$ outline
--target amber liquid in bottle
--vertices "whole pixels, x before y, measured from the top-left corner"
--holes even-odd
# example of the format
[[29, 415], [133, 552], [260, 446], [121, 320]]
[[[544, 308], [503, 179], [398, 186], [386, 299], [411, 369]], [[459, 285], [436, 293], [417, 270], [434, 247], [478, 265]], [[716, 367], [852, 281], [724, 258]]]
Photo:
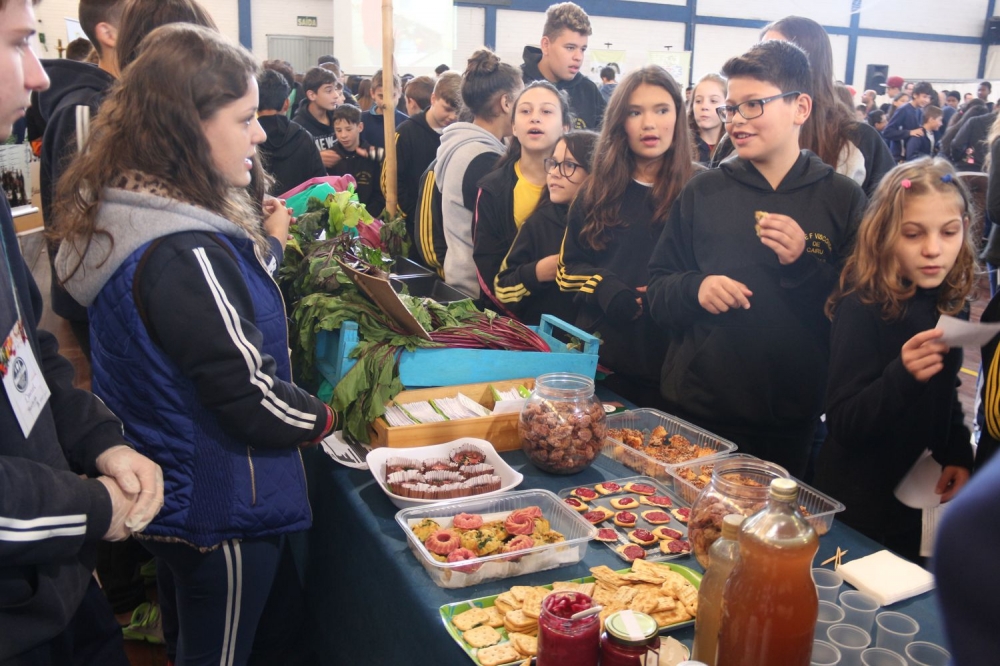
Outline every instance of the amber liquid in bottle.
[[737, 514], [732, 514], [724, 517], [721, 538], [714, 542], [709, 550], [709, 564], [699, 589], [698, 600], [698, 614], [696, 619], [692, 658], [709, 666], [715, 666], [721, 620], [723, 592], [727, 581], [736, 563], [739, 553], [738, 535], [744, 516]]
[[790, 479], [776, 479], [771, 486], [771, 498], [767, 507], [747, 520], [741, 528], [739, 557], [724, 590], [717, 666], [809, 666], [819, 601], [811, 574], [812, 563], [818, 548], [818, 536], [797, 508], [798, 485]]

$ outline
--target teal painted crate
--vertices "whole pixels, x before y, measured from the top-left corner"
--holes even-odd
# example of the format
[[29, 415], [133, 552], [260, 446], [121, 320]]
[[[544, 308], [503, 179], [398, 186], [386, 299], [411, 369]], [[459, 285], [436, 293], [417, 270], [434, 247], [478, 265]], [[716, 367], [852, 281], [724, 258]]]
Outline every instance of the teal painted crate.
[[[458, 385], [531, 377], [551, 372], [571, 372], [594, 378], [598, 361], [599, 339], [551, 315], [543, 315], [540, 325], [532, 328], [548, 343], [552, 351], [548, 353], [516, 351], [455, 349], [420, 349], [414, 352], [402, 352], [399, 369], [402, 384], [408, 388]], [[357, 323], [347, 321], [339, 331], [319, 332], [317, 339], [317, 368], [327, 381], [334, 385], [353, 367], [357, 360], [348, 357], [358, 343]], [[561, 330], [583, 341], [583, 351], [571, 350], [552, 335], [555, 330]]]

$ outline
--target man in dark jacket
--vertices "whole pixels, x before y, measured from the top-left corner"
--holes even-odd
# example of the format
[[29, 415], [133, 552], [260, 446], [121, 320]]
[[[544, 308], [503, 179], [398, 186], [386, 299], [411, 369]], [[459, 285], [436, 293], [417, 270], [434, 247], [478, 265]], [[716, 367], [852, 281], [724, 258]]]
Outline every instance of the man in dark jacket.
[[[163, 482], [159, 466], [130, 448], [123, 438], [121, 423], [90, 393], [73, 387], [73, 366], [58, 354], [58, 345], [53, 335], [37, 328], [43, 300], [20, 253], [8, 203], [2, 201], [0, 205], [0, 324], [5, 352], [0, 371], [3, 386], [0, 401], [0, 553], [0, 663], [36, 664], [93, 663], [127, 666], [120, 629], [92, 574], [97, 543], [102, 539], [119, 540], [145, 527], [162, 506]], [[23, 115], [32, 91], [45, 91], [49, 80], [31, 48], [22, 43], [35, 33], [37, 24], [30, 0], [0, 0], [0, 142], [10, 135], [13, 122]]]
[[596, 84], [581, 73], [580, 69], [592, 30], [588, 15], [577, 5], [571, 2], [564, 2], [549, 7], [540, 47], [526, 46], [523, 52], [522, 77], [526, 84], [538, 80], [547, 80], [569, 96], [576, 129], [597, 129], [601, 123], [606, 105], [605, 99]]
[[951, 157], [958, 171], [981, 172], [984, 160], [989, 151], [987, 140], [990, 130], [996, 120], [998, 112], [994, 111], [985, 114], [970, 118], [959, 128], [950, 145]]
[[[80, 0], [79, 17], [81, 27], [92, 43], [98, 55], [98, 65], [68, 60], [47, 60], [42, 63], [53, 85], [46, 92], [38, 94], [38, 108], [45, 126], [40, 157], [40, 182], [41, 206], [46, 228], [50, 231], [55, 227], [54, 197], [59, 179], [78, 149], [77, 119], [84, 116], [89, 119], [96, 114], [103, 96], [119, 76], [117, 54], [115, 48], [119, 24], [125, 0]], [[89, 359], [90, 347], [86, 309], [72, 299], [60, 285], [53, 272], [51, 284], [51, 306], [54, 312], [70, 321], [71, 328], [81, 348]], [[49, 246], [50, 263], [54, 258], [59, 245], [52, 242]]]
[[290, 87], [282, 75], [275, 70], [264, 70], [258, 77], [259, 94], [258, 119], [267, 136], [267, 140], [259, 146], [266, 168], [275, 179], [269, 193], [279, 195], [314, 177], [327, 176], [319, 151], [310, 134], [298, 124], [288, 119], [285, 113], [289, 104], [288, 98]]

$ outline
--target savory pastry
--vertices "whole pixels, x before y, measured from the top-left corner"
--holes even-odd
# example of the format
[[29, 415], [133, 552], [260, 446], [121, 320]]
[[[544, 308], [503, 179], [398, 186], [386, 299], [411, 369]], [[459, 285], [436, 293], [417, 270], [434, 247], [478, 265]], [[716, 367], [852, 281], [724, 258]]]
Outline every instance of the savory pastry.
[[610, 511], [599, 506], [593, 510], [583, 514], [583, 518], [596, 525], [607, 519], [614, 514]]
[[589, 505], [579, 499], [575, 497], [568, 497], [563, 500], [565, 503], [576, 511], [583, 513], [589, 511], [590, 509]]
[[659, 545], [662, 553], [669, 554], [679, 554], [686, 553], [691, 551], [691, 545], [689, 541], [682, 539], [672, 539], [670, 540], [662, 540]]
[[603, 495], [607, 495], [619, 492], [621, 491], [621, 486], [614, 482], [603, 482], [595, 486], [595, 490], [599, 493]]
[[642, 512], [641, 516], [646, 521], [654, 525], [661, 525], [671, 522], [670, 514], [662, 510], [656, 509]]
[[452, 523], [453, 527], [460, 529], [479, 529], [483, 524], [483, 519], [481, 515], [475, 514], [459, 513], [453, 517]]
[[757, 236], [760, 237], [761, 235], [761, 229], [760, 222], [763, 218], [767, 217], [768, 213], [764, 211], [755, 211], [754, 215], [755, 217], [755, 222], [754, 229]]
[[671, 512], [675, 518], [679, 521], [683, 523], [689, 522], [691, 509], [686, 507], [680, 507], [682, 508], [673, 509]]
[[653, 485], [634, 482], [629, 482], [624, 487], [625, 491], [629, 492], [633, 492], [640, 495], [648, 496], [655, 495], [656, 489]]
[[669, 507], [673, 505], [671, 498], [667, 496], [657, 495], [653, 495], [649, 496], [643, 496], [639, 498], [640, 503], [660, 507]]
[[625, 544], [617, 548], [616, 551], [627, 560], [631, 562], [637, 559], [644, 559], [646, 555], [645, 550], [640, 546], [633, 544]]
[[658, 537], [649, 531], [644, 529], [636, 529], [629, 532], [628, 537], [633, 542], [643, 546], [647, 546], [655, 544], [659, 541]]
[[593, 500], [600, 496], [598, 493], [592, 489], [587, 487], [581, 487], [573, 490], [570, 494], [582, 500], [587, 501]]
[[663, 526], [654, 529], [652, 532], [658, 539], [665, 540], [674, 540], [683, 538], [683, 533], [677, 530]]
[[609, 501], [612, 507], [620, 510], [633, 508], [638, 506], [639, 502], [631, 496], [621, 496], [623, 497], [614, 498]]
[[618, 534], [613, 528], [603, 528], [598, 530], [597, 536], [595, 538], [596, 540], [606, 542], [617, 542], [619, 539]]
[[447, 555], [461, 546], [461, 538], [459, 534], [449, 529], [443, 529], [437, 531], [430, 535], [424, 543], [428, 551], [440, 555]]
[[634, 527], [637, 521], [637, 516], [633, 513], [625, 511], [621, 511], [614, 515], [614, 523], [619, 526], [624, 527]]

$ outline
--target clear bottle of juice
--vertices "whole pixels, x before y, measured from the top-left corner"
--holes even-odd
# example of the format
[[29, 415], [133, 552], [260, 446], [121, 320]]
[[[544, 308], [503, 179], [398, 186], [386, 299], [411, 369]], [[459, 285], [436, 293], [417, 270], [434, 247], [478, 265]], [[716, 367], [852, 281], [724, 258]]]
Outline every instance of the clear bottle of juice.
[[818, 606], [817, 592], [811, 574], [812, 563], [818, 548], [818, 535], [798, 509], [798, 485], [793, 479], [776, 479], [771, 482], [768, 506], [745, 521], [739, 533], [739, 557], [724, 589], [717, 661], [717, 666], [809, 666]]
[[715, 666], [722, 608], [722, 597], [725, 584], [736, 563], [739, 551], [738, 535], [740, 527], [745, 517], [738, 514], [730, 514], [723, 518], [721, 537], [713, 543], [709, 550], [709, 565], [701, 583], [698, 598], [698, 614], [696, 620], [692, 657], [711, 666]]

